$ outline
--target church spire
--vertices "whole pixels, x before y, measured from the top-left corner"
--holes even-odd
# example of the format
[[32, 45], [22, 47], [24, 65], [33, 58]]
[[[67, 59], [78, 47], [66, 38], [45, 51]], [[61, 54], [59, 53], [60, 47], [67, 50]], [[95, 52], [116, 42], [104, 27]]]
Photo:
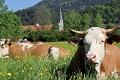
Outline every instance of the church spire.
[[60, 31], [64, 30], [63, 20], [62, 17], [61, 6], [60, 7], [60, 17], [59, 28]]

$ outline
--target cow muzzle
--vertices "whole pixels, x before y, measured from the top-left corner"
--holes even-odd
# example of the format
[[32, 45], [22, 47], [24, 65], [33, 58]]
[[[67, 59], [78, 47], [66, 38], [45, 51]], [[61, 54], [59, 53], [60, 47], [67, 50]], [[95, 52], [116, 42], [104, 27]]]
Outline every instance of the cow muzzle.
[[96, 55], [94, 54], [86, 54], [86, 61], [90, 63], [96, 63]]

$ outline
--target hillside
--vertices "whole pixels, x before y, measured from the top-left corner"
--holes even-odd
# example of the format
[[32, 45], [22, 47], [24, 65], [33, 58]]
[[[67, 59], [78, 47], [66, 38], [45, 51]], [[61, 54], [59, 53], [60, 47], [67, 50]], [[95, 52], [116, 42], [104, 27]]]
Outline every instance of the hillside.
[[[17, 14], [20, 18], [21, 16], [21, 18], [23, 25], [33, 25], [37, 23], [44, 24], [46, 23], [47, 24], [51, 23], [56, 24], [57, 24], [58, 21], [59, 23], [59, 9], [61, 5], [62, 8], [63, 16], [70, 10], [74, 10], [75, 12], [79, 12], [84, 9], [88, 7], [89, 6], [93, 6], [99, 4], [101, 4], [108, 1], [109, 0], [44, 0], [35, 5], [31, 7], [26, 9], [20, 10], [14, 13]], [[51, 18], [46, 22], [43, 22], [38, 19], [40, 19], [39, 16], [41, 15], [39, 15], [41, 11], [45, 13], [43, 14], [48, 13], [44, 16], [47, 16], [47, 18]], [[41, 5], [46, 5], [44, 6]]]
[[34, 6], [32, 7], [38, 7], [43, 4], [47, 6], [49, 8], [55, 10], [59, 10], [59, 7], [62, 6], [64, 12], [65, 11], [70, 10], [74, 10], [78, 12], [79, 11], [83, 8], [85, 7], [92, 6], [99, 4], [101, 4], [108, 1], [109, 0], [44, 0], [40, 2]]

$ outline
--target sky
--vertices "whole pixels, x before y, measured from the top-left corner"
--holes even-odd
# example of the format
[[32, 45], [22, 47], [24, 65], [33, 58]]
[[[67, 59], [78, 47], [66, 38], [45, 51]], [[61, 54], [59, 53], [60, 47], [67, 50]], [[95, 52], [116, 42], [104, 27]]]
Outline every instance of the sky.
[[13, 10], [13, 12], [20, 10], [25, 9], [29, 7], [33, 6], [39, 2], [43, 0], [5, 0], [5, 5], [9, 6], [8, 7], [8, 10], [11, 10], [9, 11]]

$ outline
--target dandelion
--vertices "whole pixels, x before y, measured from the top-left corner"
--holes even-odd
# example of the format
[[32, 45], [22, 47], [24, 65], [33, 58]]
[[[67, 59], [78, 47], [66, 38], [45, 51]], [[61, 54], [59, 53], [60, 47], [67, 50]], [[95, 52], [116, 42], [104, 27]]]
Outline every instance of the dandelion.
[[56, 70], [54, 68], [53, 72], [55, 73]]
[[73, 77], [76, 78], [75, 74]]
[[0, 72], [0, 75], [2, 75], [2, 72]]
[[13, 74], [9, 73], [6, 75], [10, 76]]
[[49, 69], [46, 68], [43, 70], [47, 71]]
[[63, 63], [66, 65], [66, 62]]
[[17, 56], [18, 59], [21, 57]]
[[43, 73], [40, 73], [40, 76], [43, 76]]
[[52, 80], [52, 76], [50, 76], [50, 79]]
[[28, 69], [31, 70], [33, 70], [33, 68]]
[[82, 72], [81, 71], [80, 76], [82, 76]]
[[70, 56], [70, 54], [67, 55]]
[[24, 72], [24, 70], [21, 71]]

